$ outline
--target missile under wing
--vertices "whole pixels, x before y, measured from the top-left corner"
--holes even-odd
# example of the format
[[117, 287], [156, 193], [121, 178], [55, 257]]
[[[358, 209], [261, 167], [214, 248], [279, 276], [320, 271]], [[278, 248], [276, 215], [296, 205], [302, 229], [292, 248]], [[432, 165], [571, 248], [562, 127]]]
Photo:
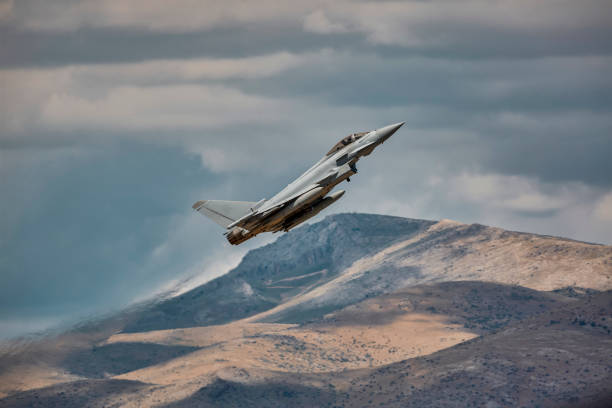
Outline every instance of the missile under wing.
[[287, 231], [312, 217], [342, 197], [345, 191], [341, 190], [330, 194], [331, 190], [338, 184], [345, 180], [350, 181], [350, 177], [357, 173], [356, 163], [362, 157], [369, 155], [378, 146], [383, 143], [405, 123], [402, 122], [371, 131], [352, 134], [343, 138], [337, 143], [314, 165], [295, 180], [270, 199], [263, 199], [258, 202], [211, 200], [198, 201], [192, 206], [195, 210], [208, 217], [227, 230], [225, 234], [231, 244], [237, 245], [263, 232]]

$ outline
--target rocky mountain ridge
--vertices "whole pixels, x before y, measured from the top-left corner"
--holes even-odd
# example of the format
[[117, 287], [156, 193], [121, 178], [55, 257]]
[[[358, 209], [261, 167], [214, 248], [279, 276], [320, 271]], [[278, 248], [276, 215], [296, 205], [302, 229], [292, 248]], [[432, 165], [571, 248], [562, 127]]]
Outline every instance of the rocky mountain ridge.
[[362, 214], [339, 214], [312, 225], [305, 225], [279, 237], [275, 242], [253, 250], [246, 254], [239, 265], [227, 274], [178, 296], [164, 301], [147, 310], [146, 314], [126, 327], [125, 331], [136, 331], [218, 324], [254, 315], [283, 303], [287, 299], [331, 280], [356, 260], [366, 255], [372, 254], [388, 245], [423, 231], [436, 222], [397, 217]]
[[446, 220], [437, 222], [367, 214], [337, 214], [313, 225], [307, 225], [281, 237], [275, 242], [249, 252], [238, 266], [227, 274], [179, 296], [160, 303], [126, 327], [125, 331], [137, 331], [219, 324], [256, 315], [261, 322], [302, 323], [344, 306], [403, 287], [429, 282], [476, 280], [513, 284], [541, 290], [553, 290], [571, 286], [600, 290], [612, 289], [612, 253], [609, 247], [547, 236], [516, 232], [475, 224], [468, 225]]
[[187, 406], [331, 406], [442, 406], [575, 406], [605, 403], [612, 394], [612, 247], [444, 220], [437, 222], [364, 214], [338, 214], [312, 225], [305, 225], [246, 255], [239, 266], [225, 275], [177, 297], [51, 338], [44, 338], [0, 356], [0, 407], [43, 406]]

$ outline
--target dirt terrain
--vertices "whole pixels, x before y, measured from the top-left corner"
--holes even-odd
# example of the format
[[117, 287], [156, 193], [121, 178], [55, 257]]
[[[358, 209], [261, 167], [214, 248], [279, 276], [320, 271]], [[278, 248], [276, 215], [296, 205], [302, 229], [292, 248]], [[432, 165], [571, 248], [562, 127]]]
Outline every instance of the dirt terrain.
[[[251, 252], [233, 272], [177, 297], [57, 335], [2, 345], [0, 365], [0, 407], [51, 406], [348, 406], [584, 406], [607, 403], [612, 393], [612, 247], [453, 222], [405, 221], [387, 234], [387, 225], [397, 225], [396, 217], [344, 214], [298, 229], [267, 246]], [[228, 310], [228, 316], [212, 316], [228, 307], [228, 303], [242, 305]], [[151, 316], [160, 317], [162, 328], [157, 330]], [[311, 242], [296, 251], [294, 241]]]

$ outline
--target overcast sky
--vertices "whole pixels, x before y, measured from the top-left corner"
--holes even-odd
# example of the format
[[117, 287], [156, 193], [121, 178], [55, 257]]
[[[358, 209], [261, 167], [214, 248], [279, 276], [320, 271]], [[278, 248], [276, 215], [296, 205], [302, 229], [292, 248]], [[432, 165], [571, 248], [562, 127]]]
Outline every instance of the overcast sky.
[[0, 1], [0, 334], [5, 337], [40, 329], [88, 314], [106, 312], [170, 287], [195, 274], [201, 282], [228, 270], [247, 250], [277, 237], [260, 236], [239, 247], [228, 246], [217, 225], [192, 212], [190, 204], [201, 199], [257, 200], [271, 196], [307, 168], [344, 135], [406, 120], [406, 124], [391, 140], [359, 164], [360, 170], [341, 201], [323, 213], [358, 211], [431, 219], [447, 218], [612, 245], [612, 7], [609, 0], [408, 1], [386, 2], [349, 1], [51, 0]]

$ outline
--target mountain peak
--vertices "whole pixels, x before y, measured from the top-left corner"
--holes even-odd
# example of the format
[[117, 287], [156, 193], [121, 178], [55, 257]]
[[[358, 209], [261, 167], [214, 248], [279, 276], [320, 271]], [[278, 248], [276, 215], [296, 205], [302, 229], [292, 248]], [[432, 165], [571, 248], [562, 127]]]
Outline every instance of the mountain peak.
[[536, 290], [551, 290], [573, 285], [602, 291], [612, 288], [612, 273], [607, 263], [612, 259], [612, 247], [591, 245], [563, 239], [509, 231], [477, 224], [463, 224], [452, 220], [430, 221], [374, 214], [343, 213], [326, 216], [321, 222], [303, 225], [281, 236], [274, 242], [248, 252], [237, 267], [225, 275], [174, 298], [162, 302], [127, 327], [127, 331], [135, 331], [219, 324], [260, 314], [266, 321], [291, 323], [302, 322], [366, 298], [416, 284], [434, 281], [482, 280], [506, 284], [519, 284]]
[[454, 220], [448, 219], [442, 219], [439, 221], [433, 226], [429, 229], [439, 229], [450, 228], [464, 225], [466, 225], [462, 223]]

